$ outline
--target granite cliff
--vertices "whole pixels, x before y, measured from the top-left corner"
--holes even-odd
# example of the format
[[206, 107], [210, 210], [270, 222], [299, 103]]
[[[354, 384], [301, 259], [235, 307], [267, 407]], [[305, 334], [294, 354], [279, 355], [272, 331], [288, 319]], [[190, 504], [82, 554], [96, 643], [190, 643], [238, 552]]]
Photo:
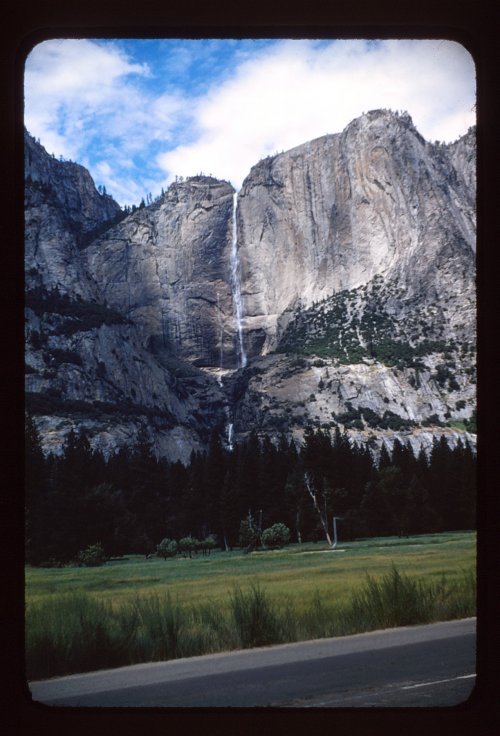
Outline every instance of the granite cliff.
[[72, 426], [84, 426], [94, 444], [110, 451], [134, 440], [141, 428], [147, 431], [158, 453], [187, 462], [191, 450], [204, 447], [212, 429], [238, 437], [254, 429], [276, 436], [283, 432], [300, 439], [304, 426], [344, 427], [357, 439], [377, 447], [398, 437], [408, 438], [415, 447], [430, 444], [434, 435], [445, 433], [451, 443], [471, 429], [475, 402], [475, 135], [473, 129], [453, 144], [433, 144], [422, 139], [408, 115], [378, 109], [356, 119], [340, 134], [325, 136], [255, 164], [237, 196], [229, 183], [201, 175], [173, 183], [154, 203], [125, 214], [109, 195], [97, 191], [89, 175], [80, 165], [54, 160], [27, 134], [26, 139], [26, 358], [28, 407], [34, 414], [47, 448], [57, 450]]

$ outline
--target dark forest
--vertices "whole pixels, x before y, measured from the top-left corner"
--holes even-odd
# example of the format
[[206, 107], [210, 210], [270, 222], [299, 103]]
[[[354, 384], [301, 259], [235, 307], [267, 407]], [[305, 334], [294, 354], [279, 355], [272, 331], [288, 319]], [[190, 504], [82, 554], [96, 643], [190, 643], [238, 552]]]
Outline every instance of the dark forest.
[[178, 540], [187, 536], [200, 540], [214, 536], [218, 547], [228, 550], [240, 544], [240, 522], [250, 519], [259, 531], [281, 522], [290, 529], [292, 543], [325, 540], [334, 515], [339, 518], [338, 527], [339, 538], [346, 541], [375, 536], [409, 535], [475, 528], [476, 458], [470, 444], [460, 441], [451, 449], [444, 437], [435, 440], [430, 452], [415, 455], [410, 445], [396, 440], [390, 454], [384, 445], [377, 462], [369, 448], [351, 444], [344, 432], [307, 428], [300, 448], [283, 436], [277, 445], [253, 432], [230, 452], [214, 431], [207, 453], [192, 453], [189, 466], [156, 458], [145, 436], [140, 436], [133, 449], [123, 449], [108, 458], [91, 448], [85, 434], [70, 433], [61, 455], [44, 455], [33, 420], [26, 415], [26, 562], [33, 565], [59, 565], [75, 562], [79, 553], [90, 545], [100, 544], [108, 557], [129, 554], [153, 554], [163, 538]]

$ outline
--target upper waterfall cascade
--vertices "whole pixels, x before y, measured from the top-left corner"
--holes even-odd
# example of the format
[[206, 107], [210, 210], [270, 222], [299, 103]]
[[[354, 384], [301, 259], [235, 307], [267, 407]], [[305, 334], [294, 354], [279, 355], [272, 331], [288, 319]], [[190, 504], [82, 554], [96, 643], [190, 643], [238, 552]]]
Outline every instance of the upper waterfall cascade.
[[231, 266], [232, 288], [236, 314], [236, 324], [238, 336], [239, 348], [239, 367], [244, 368], [247, 363], [247, 358], [244, 346], [243, 339], [242, 323], [243, 305], [241, 292], [240, 267], [238, 249], [237, 222], [237, 192], [234, 192], [233, 197], [232, 232]]

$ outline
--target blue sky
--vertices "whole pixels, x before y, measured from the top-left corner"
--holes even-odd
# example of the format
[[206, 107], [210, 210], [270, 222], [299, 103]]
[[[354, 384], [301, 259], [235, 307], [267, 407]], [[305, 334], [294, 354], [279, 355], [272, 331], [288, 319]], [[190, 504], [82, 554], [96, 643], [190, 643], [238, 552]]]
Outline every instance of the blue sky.
[[421, 134], [428, 140], [453, 141], [475, 123], [475, 70], [472, 58], [462, 46], [451, 41], [403, 40], [365, 41], [361, 40], [213, 39], [53, 39], [36, 45], [25, 62], [25, 124], [30, 133], [40, 140], [49, 153], [79, 162], [89, 169], [97, 185], [101, 184], [121, 205], [136, 204], [150, 192], [155, 196], [177, 177], [207, 173], [230, 181], [238, 190], [250, 167], [263, 157], [329, 133], [339, 133], [352, 119], [373, 108], [408, 110]]

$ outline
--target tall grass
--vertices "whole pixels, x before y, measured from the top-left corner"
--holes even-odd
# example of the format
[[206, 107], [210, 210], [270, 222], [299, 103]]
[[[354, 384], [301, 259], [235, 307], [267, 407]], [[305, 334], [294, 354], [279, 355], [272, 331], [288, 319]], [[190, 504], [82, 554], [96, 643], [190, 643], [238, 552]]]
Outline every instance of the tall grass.
[[142, 597], [138, 597], [133, 601], [132, 606], [125, 607], [125, 612], [129, 608], [136, 625], [133, 649], [136, 658], [151, 661], [174, 659], [183, 655], [181, 643], [185, 621], [185, 615], [183, 609], [176, 603], [172, 601], [169, 593], [162, 595], [155, 593]]
[[357, 626], [361, 625], [367, 629], [386, 628], [431, 622], [436, 606], [436, 602], [443, 596], [445, 585], [437, 584], [425, 584], [418, 580], [403, 575], [393, 566], [390, 573], [382, 577], [380, 582], [368, 575], [365, 586], [358, 592], [354, 594], [350, 605], [349, 614]]
[[235, 586], [224, 602], [182, 606], [168, 594], [149, 593], [116, 607], [82, 593], [55, 597], [50, 600], [28, 605], [26, 616], [26, 663], [28, 680], [142, 662], [164, 660], [227, 650], [356, 633], [377, 629], [471, 616], [475, 614], [476, 587], [474, 570], [465, 571], [451, 583], [444, 576], [436, 582], [425, 582], [402, 574], [393, 566], [390, 572], [378, 579], [367, 575], [364, 585], [353, 592], [349, 601], [339, 604], [316, 592], [305, 607], [291, 595], [276, 603], [260, 584], [255, 583], [245, 590]]
[[123, 665], [129, 663], [129, 653], [136, 631], [136, 621], [129, 611], [114, 611], [109, 603], [100, 601], [82, 593], [76, 593], [55, 597], [38, 605], [29, 606], [27, 610], [26, 623], [26, 664], [28, 677], [48, 676]]
[[230, 597], [230, 606], [234, 624], [242, 648], [257, 647], [280, 642], [282, 638], [281, 624], [279, 612], [271, 602], [264, 590], [257, 584], [253, 583], [248, 592], [242, 592], [240, 588], [236, 587]]

